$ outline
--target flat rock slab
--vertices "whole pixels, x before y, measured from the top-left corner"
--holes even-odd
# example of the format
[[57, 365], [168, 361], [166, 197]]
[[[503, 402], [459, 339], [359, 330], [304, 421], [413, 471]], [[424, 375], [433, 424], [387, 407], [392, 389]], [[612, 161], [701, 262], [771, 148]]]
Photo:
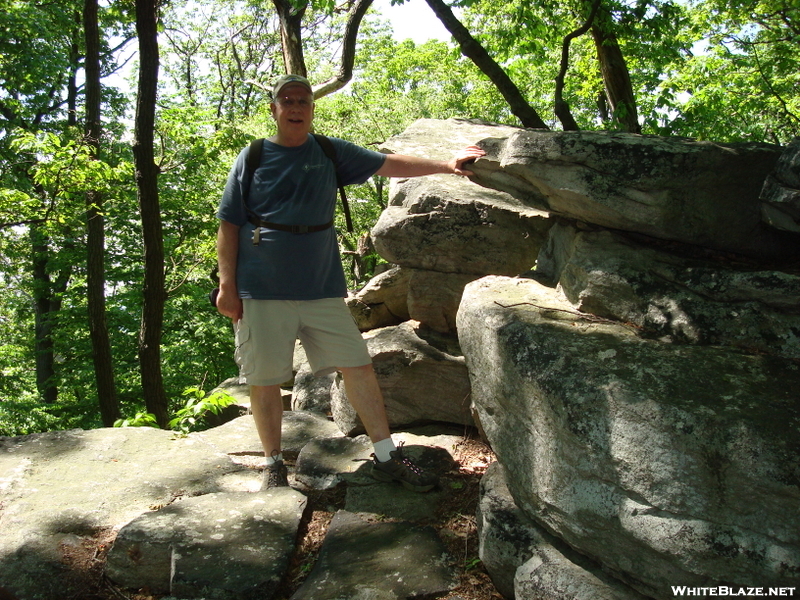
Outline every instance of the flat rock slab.
[[369, 522], [352, 513], [340, 510], [333, 518], [314, 568], [305, 582], [290, 600], [397, 600], [443, 593], [457, 586], [457, 579], [450, 565], [452, 561], [433, 528], [401, 522]]
[[306, 497], [291, 488], [277, 488], [267, 493], [219, 493], [181, 500], [154, 512], [145, 513], [122, 528], [108, 556], [106, 574], [114, 582], [125, 587], [135, 589], [146, 587], [155, 593], [169, 593], [182, 598], [209, 598], [229, 600], [269, 599], [284, 576], [292, 552], [300, 520], [306, 505]]
[[[218, 427], [201, 432], [190, 434], [189, 438], [197, 438], [231, 455], [255, 455], [263, 457], [263, 448], [258, 435], [253, 417], [249, 415], [245, 415]], [[302, 411], [284, 411], [282, 423], [282, 450], [297, 452], [310, 440], [317, 437], [334, 437], [342, 435], [335, 423], [321, 414]]]
[[[370, 476], [373, 446], [366, 434], [354, 438], [344, 437], [312, 439], [301, 451], [296, 464], [295, 477], [298, 483], [312, 489], [324, 490], [333, 488], [343, 482], [353, 485], [385, 485], [394, 491], [401, 486], [393, 484], [380, 484]], [[406, 432], [392, 434], [396, 444], [402, 443], [404, 453], [423, 469], [442, 475], [455, 464], [453, 457], [456, 446], [462, 438], [454, 435], [426, 435], [426, 430], [420, 430], [419, 434]]]
[[439, 487], [425, 493], [419, 493], [408, 490], [399, 485], [386, 483], [382, 484], [372, 479], [371, 485], [349, 485], [346, 492], [345, 509], [349, 512], [374, 515], [379, 518], [397, 519], [406, 521], [425, 522], [433, 521], [436, 517], [436, 508], [444, 498], [454, 491]]
[[51, 432], [15, 438], [0, 438], [0, 491], [2, 498], [0, 517], [0, 582], [21, 598], [59, 599], [70, 596], [64, 577], [62, 541], [120, 527], [144, 512], [171, 502], [177, 497], [228, 491], [246, 491], [249, 477], [258, 480], [258, 474], [233, 463], [227, 455], [195, 438], [175, 438], [172, 432], [149, 428], [104, 428], [90, 431], [75, 430]]

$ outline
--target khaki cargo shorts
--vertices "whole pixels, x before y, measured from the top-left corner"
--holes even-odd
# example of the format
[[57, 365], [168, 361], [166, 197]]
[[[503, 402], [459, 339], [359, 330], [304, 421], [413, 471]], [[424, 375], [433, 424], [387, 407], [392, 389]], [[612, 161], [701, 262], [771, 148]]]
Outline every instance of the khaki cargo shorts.
[[274, 300], [243, 300], [243, 318], [234, 325], [236, 350], [235, 359], [240, 371], [240, 383], [259, 386], [277, 385], [291, 380], [293, 373], [293, 356], [296, 338], [301, 341], [311, 368], [315, 375], [324, 375], [344, 367], [359, 367], [372, 363], [364, 340], [343, 298], [328, 298], [318, 300], [296, 301]]

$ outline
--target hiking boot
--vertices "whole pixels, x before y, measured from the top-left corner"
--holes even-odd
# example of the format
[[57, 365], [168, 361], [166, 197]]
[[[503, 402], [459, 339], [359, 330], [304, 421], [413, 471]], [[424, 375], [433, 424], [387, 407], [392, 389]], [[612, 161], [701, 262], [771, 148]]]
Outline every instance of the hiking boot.
[[288, 471], [282, 459], [266, 467], [263, 474], [263, 479], [261, 487], [261, 492], [276, 487], [285, 487], [289, 485], [288, 480]]
[[438, 483], [438, 479], [435, 475], [425, 472], [402, 453], [402, 444], [396, 450], [390, 453], [391, 459], [385, 462], [378, 462], [373, 453], [373, 461], [371, 471], [372, 478], [385, 482], [395, 481], [400, 482], [407, 489], [417, 492], [425, 492], [430, 490]]

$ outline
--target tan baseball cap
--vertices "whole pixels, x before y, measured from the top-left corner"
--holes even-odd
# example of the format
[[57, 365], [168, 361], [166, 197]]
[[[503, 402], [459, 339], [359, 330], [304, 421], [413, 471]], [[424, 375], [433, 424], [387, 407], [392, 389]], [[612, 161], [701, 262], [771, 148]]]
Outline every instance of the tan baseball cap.
[[304, 86], [309, 92], [313, 94], [313, 91], [310, 82], [305, 77], [290, 74], [280, 77], [275, 83], [273, 89], [273, 99], [277, 98], [282, 89], [288, 85], [296, 84]]

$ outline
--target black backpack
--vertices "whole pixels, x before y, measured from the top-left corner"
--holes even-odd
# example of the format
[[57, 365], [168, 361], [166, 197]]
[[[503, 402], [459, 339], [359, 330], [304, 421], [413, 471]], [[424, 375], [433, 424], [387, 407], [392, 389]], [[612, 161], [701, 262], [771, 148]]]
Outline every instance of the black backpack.
[[[335, 147], [328, 137], [318, 134], [312, 134], [314, 138], [321, 147], [326, 156], [333, 162], [337, 182], [348, 232], [353, 233], [353, 227], [348, 203], [344, 187], [341, 182], [338, 171], [338, 164]], [[282, 225], [262, 221], [255, 212], [247, 206], [248, 195], [245, 195], [244, 200], [246, 210], [250, 216], [249, 221], [257, 227], [264, 227], [298, 233], [305, 233], [322, 230], [332, 226], [332, 222], [322, 225], [305, 227], [305, 226]], [[249, 174], [249, 178], [251, 182], [255, 171], [259, 165], [263, 146], [264, 138], [260, 138], [252, 141], [249, 149], [246, 163]]]

